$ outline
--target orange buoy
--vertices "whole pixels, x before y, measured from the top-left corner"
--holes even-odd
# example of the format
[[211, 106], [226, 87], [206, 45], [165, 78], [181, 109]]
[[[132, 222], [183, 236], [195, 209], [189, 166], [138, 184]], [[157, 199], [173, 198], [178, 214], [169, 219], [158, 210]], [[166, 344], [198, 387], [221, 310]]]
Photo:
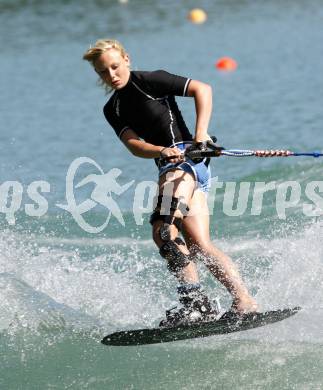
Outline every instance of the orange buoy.
[[232, 71], [236, 70], [237, 66], [238, 66], [236, 61], [233, 59], [229, 57], [222, 57], [217, 61], [215, 65], [218, 70], [225, 71]]
[[203, 9], [195, 8], [190, 11], [188, 15], [188, 19], [193, 23], [197, 24], [201, 24], [205, 22], [207, 19], [207, 15], [205, 11]]

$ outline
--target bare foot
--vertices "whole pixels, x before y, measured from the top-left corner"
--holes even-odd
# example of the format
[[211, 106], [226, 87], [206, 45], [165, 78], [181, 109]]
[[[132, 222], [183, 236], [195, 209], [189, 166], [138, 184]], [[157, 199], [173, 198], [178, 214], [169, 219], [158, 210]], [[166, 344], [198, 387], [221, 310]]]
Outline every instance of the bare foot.
[[256, 312], [258, 311], [258, 305], [255, 299], [250, 296], [242, 299], [236, 298], [235, 298], [232, 304], [231, 309], [233, 311], [237, 313], [238, 314], [244, 314]]

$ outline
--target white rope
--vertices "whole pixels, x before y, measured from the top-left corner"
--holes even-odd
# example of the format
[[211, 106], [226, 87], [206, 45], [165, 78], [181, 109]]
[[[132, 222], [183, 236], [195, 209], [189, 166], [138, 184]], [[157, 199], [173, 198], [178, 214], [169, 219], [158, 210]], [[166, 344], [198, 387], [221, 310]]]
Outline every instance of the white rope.
[[240, 150], [232, 149], [230, 150], [223, 150], [221, 151], [221, 155], [223, 155], [237, 157], [253, 156], [255, 154], [254, 151], [250, 150]]

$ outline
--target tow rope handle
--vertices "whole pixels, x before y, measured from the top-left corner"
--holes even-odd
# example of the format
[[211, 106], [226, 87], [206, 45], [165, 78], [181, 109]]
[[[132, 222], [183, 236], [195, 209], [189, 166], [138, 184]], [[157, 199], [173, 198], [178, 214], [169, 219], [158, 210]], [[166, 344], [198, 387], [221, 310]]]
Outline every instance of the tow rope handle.
[[224, 156], [235, 157], [248, 157], [252, 156], [257, 157], [266, 157], [264, 158], [273, 157], [297, 157], [301, 156], [318, 158], [323, 156], [323, 153], [317, 152], [318, 151], [310, 152], [295, 152], [288, 150], [253, 150], [231, 149], [227, 149], [220, 147], [213, 149], [208, 149], [204, 151], [200, 151], [198, 150], [194, 151], [190, 151], [184, 154], [184, 156], [193, 160], [195, 159], [207, 157], [207, 158], [214, 157]]
[[[323, 156], [323, 153], [318, 151], [308, 152], [294, 152], [289, 150], [279, 149], [274, 150], [270, 149], [248, 150], [250, 149], [226, 149], [216, 144], [217, 140], [215, 136], [211, 136], [212, 141], [207, 141], [201, 145], [197, 145], [197, 148], [191, 151], [189, 147], [184, 153], [184, 157], [193, 160], [199, 160], [204, 158], [208, 158], [224, 156], [233, 157], [262, 157], [266, 158], [271, 157], [297, 157], [301, 156], [318, 158]], [[170, 157], [165, 159], [167, 160], [172, 158]]]

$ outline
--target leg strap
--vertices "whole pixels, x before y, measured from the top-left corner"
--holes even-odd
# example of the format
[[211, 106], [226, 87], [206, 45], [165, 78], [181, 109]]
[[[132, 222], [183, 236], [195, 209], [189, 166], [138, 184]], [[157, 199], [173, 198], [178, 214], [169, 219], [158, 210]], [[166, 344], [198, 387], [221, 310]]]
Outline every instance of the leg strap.
[[[180, 198], [163, 196], [158, 196], [157, 204], [152, 215], [151, 214], [150, 223], [153, 225], [155, 221], [160, 220], [164, 221], [166, 224], [170, 225], [174, 224], [178, 230], [181, 230], [182, 219], [185, 218], [189, 210], [188, 206], [179, 199]], [[180, 211], [183, 217], [182, 218], [174, 216], [176, 209]]]
[[160, 215], [160, 211], [154, 211], [150, 218], [150, 222], [152, 226], [157, 220], [161, 220], [170, 225], [170, 224], [174, 224], [180, 232], [182, 225], [182, 219], [177, 217], [172, 217], [165, 215]]
[[155, 210], [160, 210], [163, 215], [172, 215], [176, 212], [177, 208], [182, 214], [184, 218], [187, 214], [189, 210], [188, 206], [178, 198], [174, 197], [159, 195], [157, 201], [156, 207]]

